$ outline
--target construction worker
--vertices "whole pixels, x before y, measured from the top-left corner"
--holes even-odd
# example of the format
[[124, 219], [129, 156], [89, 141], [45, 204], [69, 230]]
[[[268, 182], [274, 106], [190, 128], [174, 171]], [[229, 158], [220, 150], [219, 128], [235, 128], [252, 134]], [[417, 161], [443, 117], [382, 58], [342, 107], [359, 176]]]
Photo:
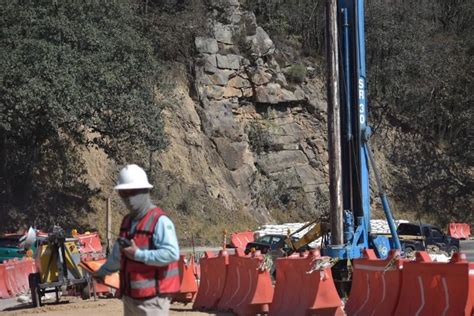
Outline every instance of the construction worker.
[[118, 179], [118, 184], [114, 187], [129, 211], [122, 221], [119, 240], [115, 242], [111, 253], [106, 262], [93, 276], [97, 278], [103, 278], [107, 275], [120, 270], [120, 290], [124, 306], [124, 315], [168, 315], [171, 302], [171, 294], [179, 291], [179, 272], [177, 262], [179, 258], [179, 248], [174, 225], [161, 209], [151, 203], [149, 190], [153, 187], [149, 182], [145, 171], [137, 165], [131, 164], [121, 170]]

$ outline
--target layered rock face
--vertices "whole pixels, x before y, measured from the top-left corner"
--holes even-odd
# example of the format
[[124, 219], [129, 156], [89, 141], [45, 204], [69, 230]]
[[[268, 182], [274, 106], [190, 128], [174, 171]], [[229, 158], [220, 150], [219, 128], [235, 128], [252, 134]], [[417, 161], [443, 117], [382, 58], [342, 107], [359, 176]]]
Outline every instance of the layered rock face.
[[230, 210], [244, 209], [260, 215], [262, 221], [272, 221], [269, 209], [278, 208], [283, 210], [291, 208], [314, 214], [320, 213], [327, 206], [328, 192], [327, 179], [328, 165], [325, 112], [326, 104], [321, 82], [314, 78], [307, 78], [301, 83], [290, 82], [274, 56], [277, 48], [264, 29], [258, 26], [254, 13], [243, 11], [236, 0], [212, 1], [207, 18], [207, 33], [195, 38], [194, 86], [195, 96], [193, 100], [189, 91], [176, 88], [175, 94], [181, 105], [165, 110], [166, 130], [170, 139], [169, 149], [159, 157], [162, 167], [179, 176], [182, 180], [204, 188], [209, 196], [218, 200]]

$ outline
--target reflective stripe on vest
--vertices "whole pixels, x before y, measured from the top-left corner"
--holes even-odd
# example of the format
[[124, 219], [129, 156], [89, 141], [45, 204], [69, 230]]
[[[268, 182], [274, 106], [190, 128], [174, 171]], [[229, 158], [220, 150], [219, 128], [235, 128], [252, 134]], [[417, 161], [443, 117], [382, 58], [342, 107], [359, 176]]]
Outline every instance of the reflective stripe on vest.
[[[153, 287], [156, 287], [156, 280], [154, 279], [144, 279], [146, 280], [130, 281], [130, 285], [131, 289], [141, 289]], [[179, 275], [179, 269], [180, 268], [176, 267], [174, 269], [168, 270], [164, 272], [164, 278], [166, 278], [174, 276]]]
[[149, 279], [145, 280], [135, 281], [130, 281], [130, 288], [133, 289], [141, 289], [153, 287], [156, 287], [156, 280], [154, 279]]

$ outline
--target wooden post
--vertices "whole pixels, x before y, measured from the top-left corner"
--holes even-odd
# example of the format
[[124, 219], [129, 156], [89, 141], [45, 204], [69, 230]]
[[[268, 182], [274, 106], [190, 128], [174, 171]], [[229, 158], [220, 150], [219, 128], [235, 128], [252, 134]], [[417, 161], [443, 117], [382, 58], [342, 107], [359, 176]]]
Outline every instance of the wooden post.
[[110, 249], [113, 243], [112, 240], [112, 216], [111, 203], [111, 199], [109, 196], [107, 199], [106, 222], [106, 252], [107, 256], [110, 253], [111, 249]]
[[326, 0], [326, 22], [327, 82], [328, 110], [328, 133], [329, 167], [330, 214], [331, 222], [331, 245], [343, 245], [343, 223], [342, 185], [341, 140], [340, 105], [339, 71], [338, 70], [339, 64], [338, 51], [339, 53], [338, 41], [337, 18], [337, 0]]

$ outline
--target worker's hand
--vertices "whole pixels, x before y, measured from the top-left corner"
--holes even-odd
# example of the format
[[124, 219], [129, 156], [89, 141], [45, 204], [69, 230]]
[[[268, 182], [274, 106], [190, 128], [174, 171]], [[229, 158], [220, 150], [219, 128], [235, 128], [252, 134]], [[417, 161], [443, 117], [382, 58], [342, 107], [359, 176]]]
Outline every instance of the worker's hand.
[[138, 248], [135, 243], [133, 239], [131, 241], [131, 246], [127, 247], [122, 249], [122, 253], [128, 258], [134, 260], [135, 253]]

